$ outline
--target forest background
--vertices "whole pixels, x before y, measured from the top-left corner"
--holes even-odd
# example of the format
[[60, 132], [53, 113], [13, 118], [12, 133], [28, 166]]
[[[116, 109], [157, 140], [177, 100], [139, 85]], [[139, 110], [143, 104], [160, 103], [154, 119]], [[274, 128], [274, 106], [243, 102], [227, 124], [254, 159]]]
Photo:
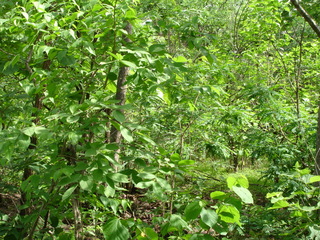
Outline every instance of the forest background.
[[173, 239], [320, 239], [319, 163], [320, 123], [317, 116], [319, 105], [319, 76], [320, 2], [315, 0], [296, 1], [266, 0], [135, 0], [131, 1], [73, 0], [8, 1], [2, 0], [0, 6], [0, 124], [0, 239], [103, 239], [116, 240], [137, 239], [142, 240]]

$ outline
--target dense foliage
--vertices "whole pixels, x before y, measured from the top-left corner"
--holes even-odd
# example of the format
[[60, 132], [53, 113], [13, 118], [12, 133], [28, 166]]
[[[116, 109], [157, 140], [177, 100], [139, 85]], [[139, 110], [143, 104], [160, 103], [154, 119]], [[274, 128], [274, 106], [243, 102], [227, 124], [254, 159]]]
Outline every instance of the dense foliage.
[[[320, 220], [319, 177], [314, 170], [317, 160], [317, 119], [319, 92], [319, 39], [314, 31], [290, 2], [263, 0], [159, 0], [110, 1], [94, 0], [40, 0], [2, 1], [0, 3], [0, 125], [0, 239], [108, 239], [117, 240], [136, 239], [140, 240], [175, 239], [320, 239]], [[316, 23], [320, 21], [320, 15], [315, 10], [320, 3], [313, 0], [307, 0], [301, 3]]]

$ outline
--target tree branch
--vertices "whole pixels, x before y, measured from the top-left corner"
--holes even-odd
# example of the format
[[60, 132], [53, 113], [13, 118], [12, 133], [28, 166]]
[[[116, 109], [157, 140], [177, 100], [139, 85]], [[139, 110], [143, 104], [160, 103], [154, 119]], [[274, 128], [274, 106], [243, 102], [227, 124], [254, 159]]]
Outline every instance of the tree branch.
[[290, 0], [290, 1], [301, 15], [308, 23], [320, 39], [320, 28], [310, 15], [304, 9], [297, 0]]

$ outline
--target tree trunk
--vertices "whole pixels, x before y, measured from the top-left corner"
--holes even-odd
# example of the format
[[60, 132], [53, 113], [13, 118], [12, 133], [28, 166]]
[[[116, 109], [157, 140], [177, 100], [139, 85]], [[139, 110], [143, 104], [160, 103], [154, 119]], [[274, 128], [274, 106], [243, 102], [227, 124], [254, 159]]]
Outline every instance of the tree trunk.
[[[126, 81], [130, 68], [126, 66], [122, 65], [120, 68], [118, 77], [117, 82], [117, 89], [115, 99], [120, 101], [116, 104], [121, 105], [121, 106], [125, 104], [126, 100], [126, 94], [127, 90]], [[120, 144], [122, 135], [119, 129], [112, 125], [110, 132], [110, 142]], [[132, 33], [132, 26], [128, 21], [125, 30], [126, 30], [128, 35]], [[116, 163], [120, 161], [119, 160], [120, 146], [114, 155]], [[128, 36], [124, 36], [123, 39], [126, 43], [130, 43], [131, 41]], [[123, 109], [119, 111], [123, 112]]]

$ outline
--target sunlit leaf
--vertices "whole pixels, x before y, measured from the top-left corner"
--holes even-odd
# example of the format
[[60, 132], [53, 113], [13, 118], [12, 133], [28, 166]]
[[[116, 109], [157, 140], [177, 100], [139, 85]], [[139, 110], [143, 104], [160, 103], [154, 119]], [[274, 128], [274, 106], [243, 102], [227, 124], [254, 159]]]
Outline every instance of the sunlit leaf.
[[126, 128], [122, 126], [120, 126], [120, 131], [124, 139], [129, 142], [133, 142], [133, 138], [131, 132]]
[[240, 197], [242, 201], [249, 204], [253, 204], [253, 200], [251, 192], [247, 189], [243, 187], [241, 187], [233, 186], [232, 188], [235, 193]]
[[61, 201], [63, 201], [69, 198], [77, 187], [78, 186], [72, 186], [74, 187], [70, 187], [67, 191], [65, 191], [62, 197]]

